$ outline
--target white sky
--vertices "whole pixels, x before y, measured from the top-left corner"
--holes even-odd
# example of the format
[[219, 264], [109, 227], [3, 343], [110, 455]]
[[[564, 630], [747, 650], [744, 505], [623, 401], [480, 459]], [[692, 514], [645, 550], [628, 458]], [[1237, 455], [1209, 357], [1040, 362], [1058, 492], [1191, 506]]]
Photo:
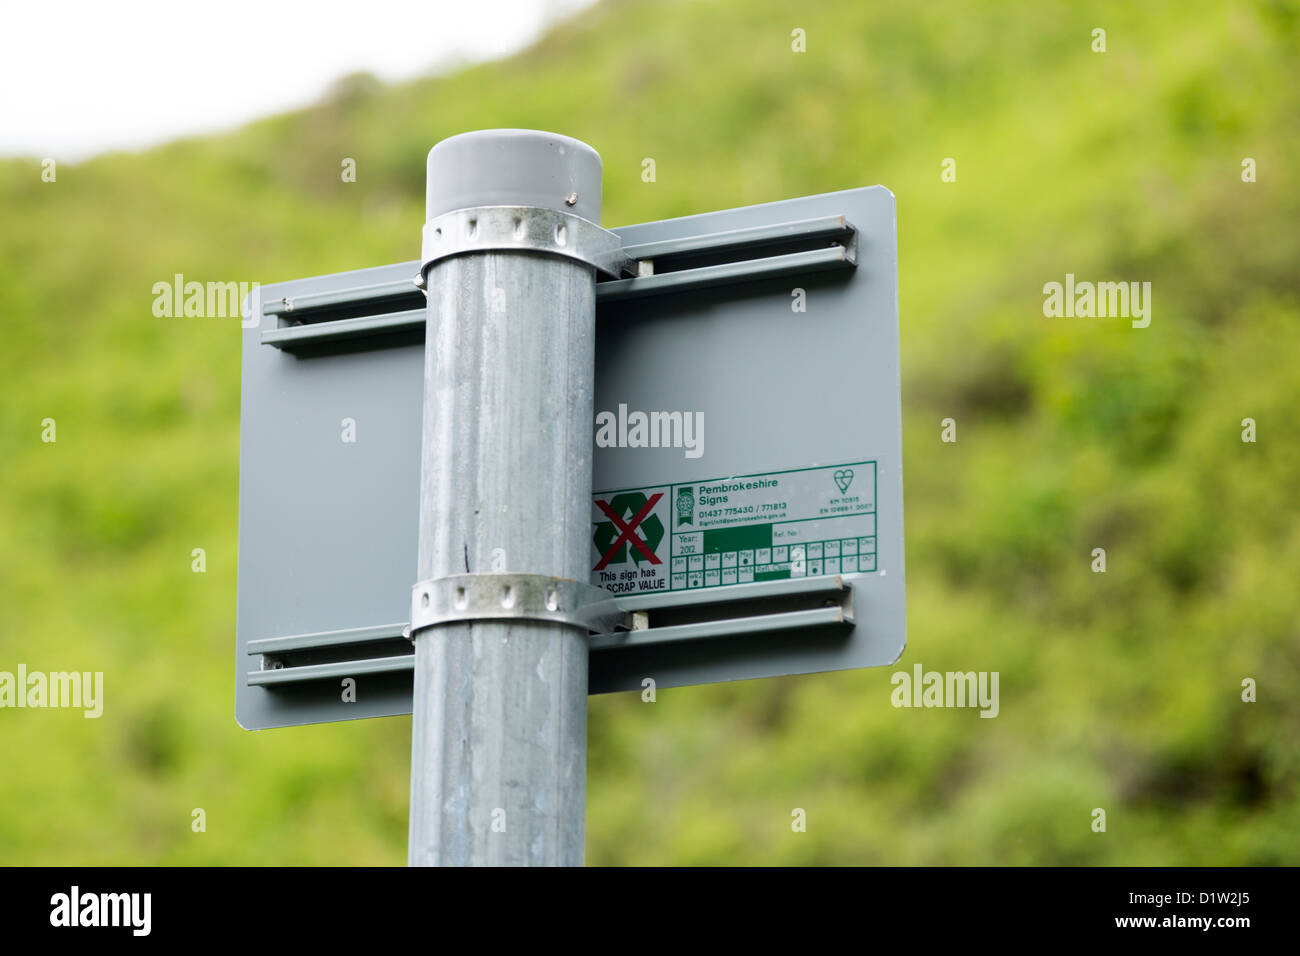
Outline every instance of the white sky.
[[438, 71], [462, 62], [498, 58], [528, 46], [550, 22], [594, 3], [590, 0], [220, 0], [0, 0], [0, 154], [75, 160], [113, 148], [136, 148], [191, 134], [220, 129], [314, 101], [340, 76], [365, 69], [390, 82]]

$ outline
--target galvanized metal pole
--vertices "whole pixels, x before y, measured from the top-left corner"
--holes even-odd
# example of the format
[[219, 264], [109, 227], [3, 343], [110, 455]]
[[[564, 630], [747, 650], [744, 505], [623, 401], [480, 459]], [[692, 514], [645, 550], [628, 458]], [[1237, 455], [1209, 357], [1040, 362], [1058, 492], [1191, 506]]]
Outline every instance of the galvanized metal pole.
[[[570, 597], [547, 586], [543, 595], [528, 586], [546, 576], [584, 582], [588, 572], [593, 408], [595, 269], [586, 253], [600, 219], [601, 165], [598, 153], [575, 139], [536, 131], [496, 130], [464, 134], [441, 142], [429, 153], [424, 272], [428, 298], [420, 497], [418, 586], [413, 621], [415, 661], [409, 850], [410, 865], [581, 865], [584, 852], [588, 631], [555, 607]], [[436, 623], [416, 629], [419, 602], [428, 610], [432, 595]]]

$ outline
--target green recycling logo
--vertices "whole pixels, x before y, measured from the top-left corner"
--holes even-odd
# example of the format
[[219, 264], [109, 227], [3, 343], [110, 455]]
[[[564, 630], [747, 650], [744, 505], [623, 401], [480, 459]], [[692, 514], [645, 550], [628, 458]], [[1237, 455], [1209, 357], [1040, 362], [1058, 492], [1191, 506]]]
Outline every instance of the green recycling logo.
[[648, 497], [643, 492], [626, 492], [614, 495], [610, 501], [598, 500], [594, 504], [611, 520], [595, 522], [593, 542], [602, 557], [592, 570], [602, 570], [611, 563], [625, 563], [628, 558], [628, 544], [632, 546], [631, 558], [639, 567], [644, 559], [655, 565], [663, 563], [655, 552], [665, 536], [665, 529], [659, 517], [651, 512], [664, 493], [658, 493]]

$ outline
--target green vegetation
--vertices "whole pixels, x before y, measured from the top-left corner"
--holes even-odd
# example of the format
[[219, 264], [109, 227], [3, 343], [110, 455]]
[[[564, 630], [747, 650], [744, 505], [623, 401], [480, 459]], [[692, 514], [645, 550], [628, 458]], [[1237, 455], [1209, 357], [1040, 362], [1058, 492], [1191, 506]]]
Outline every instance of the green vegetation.
[[[590, 142], [605, 156], [605, 224], [615, 225], [881, 182], [899, 204], [910, 642], [900, 668], [1000, 671], [1001, 714], [892, 708], [889, 669], [663, 691], [653, 706], [627, 694], [591, 700], [587, 854], [590, 863], [979, 863], [1300, 864], [1300, 433], [1300, 83], [1300, 7], [1292, 0], [1161, 3], [815, 4], [609, 1], [513, 59], [396, 87], [352, 77], [318, 106], [218, 135], [58, 167], [57, 183], [42, 183], [38, 161], [0, 161], [0, 670], [104, 670], [104, 719], [65, 710], [0, 710], [0, 863], [402, 863], [405, 858], [409, 718], [246, 734], [232, 719], [240, 365], [237, 319], [154, 318], [151, 287], [179, 272], [194, 280], [273, 281], [417, 257], [426, 150], [440, 138], [469, 129], [514, 125], [562, 131]], [[1136, 330], [1123, 319], [1044, 318], [1042, 286], [1065, 276], [1152, 282], [1152, 325]], [[939, 442], [944, 417], [957, 419], [957, 444]], [[790, 52], [792, 28], [807, 30], [807, 53]], [[791, 833], [792, 808], [807, 810], [808, 832]], [[343, 157], [357, 160], [357, 183], [340, 182]], [[190, 572], [194, 547], [206, 548], [207, 574]], [[1241, 702], [1244, 677], [1258, 680], [1258, 702]], [[641, 182], [642, 158], [657, 160], [657, 183]], [[957, 159], [957, 182], [940, 182], [943, 158]], [[39, 440], [44, 418], [57, 420], [57, 444]], [[1107, 810], [1107, 833], [1091, 832], [1093, 807]], [[1093, 28], [1107, 29], [1107, 53], [1091, 52]], [[1241, 181], [1242, 158], [1257, 160], [1258, 182]], [[1107, 573], [1090, 572], [1095, 547], [1107, 549]], [[190, 832], [194, 807], [207, 811], [207, 833]], [[1258, 442], [1240, 440], [1245, 417], [1257, 421]]]

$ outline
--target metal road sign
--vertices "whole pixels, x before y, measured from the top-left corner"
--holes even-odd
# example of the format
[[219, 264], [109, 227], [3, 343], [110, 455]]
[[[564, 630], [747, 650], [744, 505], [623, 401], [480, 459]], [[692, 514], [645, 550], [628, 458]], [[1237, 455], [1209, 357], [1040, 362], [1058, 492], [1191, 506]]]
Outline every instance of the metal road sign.
[[[905, 634], [895, 203], [890, 191], [876, 186], [615, 229], [638, 274], [598, 282], [590, 583], [610, 592], [618, 624], [590, 637], [590, 692], [639, 689], [648, 677], [660, 687], [890, 664], [901, 655]], [[261, 324], [244, 330], [236, 718], [250, 730], [411, 711], [412, 645], [402, 634], [410, 618], [412, 571], [416, 564], [426, 301], [412, 282], [420, 263], [406, 263], [263, 286], [252, 304]]]

